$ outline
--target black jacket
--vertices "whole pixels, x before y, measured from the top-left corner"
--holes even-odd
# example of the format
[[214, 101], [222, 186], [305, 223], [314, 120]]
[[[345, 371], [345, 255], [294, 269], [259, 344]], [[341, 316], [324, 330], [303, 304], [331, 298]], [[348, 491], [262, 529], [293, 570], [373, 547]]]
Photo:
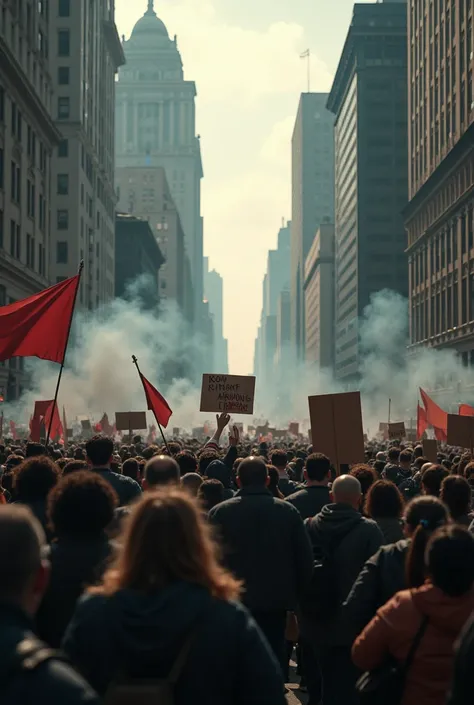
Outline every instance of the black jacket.
[[320, 485], [318, 486], [311, 486], [305, 487], [287, 497], [287, 501], [291, 503], [300, 513], [303, 519], [311, 518], [320, 512], [324, 506], [330, 503], [330, 496], [329, 487]]
[[396, 543], [383, 547], [365, 563], [352, 588], [343, 607], [342, 614], [349, 638], [353, 640], [358, 636], [375, 615], [378, 609], [382, 606], [398, 592], [406, 589], [405, 570], [405, 565], [409, 544], [409, 540], [401, 540]]
[[23, 640], [34, 636], [32, 621], [16, 606], [0, 604], [0, 702], [4, 705], [71, 705], [99, 705], [99, 699], [90, 686], [69, 666], [61, 661], [53, 660], [47, 661], [34, 670], [26, 673], [15, 667], [15, 650]]
[[265, 487], [245, 487], [239, 491], [235, 497], [216, 506], [209, 513], [210, 520], [219, 528], [224, 548], [224, 557], [227, 565], [234, 574], [245, 582], [244, 602], [250, 609], [265, 611], [291, 609], [295, 608], [299, 596], [310, 580], [312, 571], [312, 552], [303, 522], [297, 510], [288, 502], [275, 498]]
[[175, 705], [198, 703], [209, 705], [285, 705], [284, 687], [278, 664], [250, 615], [240, 604], [212, 598], [205, 588], [191, 583], [175, 583], [166, 588], [150, 595], [123, 589], [110, 597], [99, 595], [83, 598], [66, 633], [63, 645], [65, 651], [100, 695], [104, 695], [110, 682], [117, 676], [166, 678], [187, 637], [193, 635], [190, 652], [175, 691]]
[[394, 543], [403, 539], [403, 527], [400, 519], [383, 517], [381, 518], [373, 517], [382, 532], [384, 539], [383, 543], [386, 545]]
[[123, 506], [129, 504], [142, 495], [142, 490], [139, 484], [131, 478], [114, 472], [109, 469], [97, 468], [92, 468], [92, 471], [99, 473], [106, 481], [108, 481], [117, 494], [119, 499], [119, 506]]
[[286, 477], [280, 477], [278, 484], [278, 487], [284, 496], [285, 498], [295, 493], [299, 489], [299, 485], [295, 482]]
[[379, 549], [383, 542], [382, 532], [374, 521], [366, 518], [350, 506], [345, 504], [330, 504], [325, 506], [318, 515], [306, 523], [316, 559], [322, 557], [323, 551], [334, 555], [333, 559], [337, 578], [337, 592], [341, 607], [336, 612], [324, 625], [314, 624], [309, 621], [305, 630], [316, 642], [336, 646], [349, 646], [353, 640], [348, 639], [342, 616], [342, 604], [351, 591], [352, 586], [364, 564]]
[[454, 666], [454, 672], [451, 690], [447, 701], [447, 705], [471, 705], [473, 701], [474, 685], [474, 671], [473, 667], [474, 659], [474, 615], [466, 625], [456, 646]]
[[47, 591], [37, 615], [37, 626], [39, 636], [54, 648], [59, 648], [67, 626], [74, 612], [76, 604], [85, 587], [96, 583], [101, 578], [107, 559], [110, 554], [110, 545], [106, 535], [91, 538], [65, 538], [51, 545], [51, 576]]
[[205, 479], [217, 479], [223, 484], [224, 488], [223, 496], [225, 500], [232, 498], [234, 493], [231, 487], [232, 474], [231, 471], [223, 461], [219, 460], [212, 461], [206, 470]]

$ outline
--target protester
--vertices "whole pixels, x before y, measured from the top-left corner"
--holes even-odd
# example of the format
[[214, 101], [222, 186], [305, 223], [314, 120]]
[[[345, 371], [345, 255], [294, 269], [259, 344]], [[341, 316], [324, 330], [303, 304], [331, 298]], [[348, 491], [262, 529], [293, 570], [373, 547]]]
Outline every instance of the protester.
[[421, 486], [423, 494], [439, 497], [443, 480], [449, 476], [449, 471], [441, 465], [435, 465], [431, 464], [424, 472], [422, 468]]
[[287, 497], [292, 494], [298, 489], [298, 485], [290, 479], [287, 470], [288, 460], [286, 451], [277, 449], [272, 452], [270, 458], [270, 464], [277, 468], [279, 475], [279, 488], [283, 495]]
[[196, 473], [198, 470], [198, 463], [196, 455], [192, 452], [187, 450], [182, 450], [174, 457], [179, 466], [181, 477], [188, 473]]
[[399, 592], [389, 602], [379, 609], [376, 615], [356, 640], [352, 649], [353, 662], [359, 669], [371, 671], [385, 664], [390, 657], [403, 664], [418, 633], [422, 630], [422, 637], [406, 676], [404, 692], [401, 705], [444, 705], [452, 677], [454, 657], [453, 646], [474, 607], [474, 539], [463, 526], [446, 526], [435, 532], [428, 544], [425, 557], [427, 583], [416, 589]]
[[440, 493], [440, 499], [445, 503], [449, 510], [451, 517], [455, 523], [469, 527], [474, 519], [474, 514], [471, 510], [471, 489], [467, 480], [463, 477], [459, 475], [453, 475], [445, 478], [442, 483]]
[[343, 616], [350, 641], [355, 638], [375, 615], [377, 610], [396, 593], [409, 587], [419, 587], [424, 582], [424, 554], [429, 537], [440, 527], [448, 523], [450, 519], [447, 507], [437, 498], [430, 496], [423, 496], [413, 500], [405, 509], [404, 526], [405, 539], [383, 547], [366, 562], [351, 590], [343, 607]]
[[398, 485], [399, 472], [400, 468], [399, 464], [400, 448], [396, 447], [391, 447], [388, 452], [388, 461], [386, 465], [382, 474], [382, 479], [386, 479], [393, 482]]
[[404, 504], [403, 498], [399, 490], [395, 484], [386, 480], [379, 480], [371, 486], [366, 497], [364, 510], [366, 516], [373, 519], [377, 524], [382, 532], [384, 539], [383, 544], [388, 544], [395, 543], [403, 538], [403, 527], [401, 518], [403, 514]]
[[306, 519], [314, 516], [320, 512], [324, 506], [330, 503], [329, 483], [331, 476], [331, 467], [329, 458], [321, 453], [313, 453], [307, 458], [304, 473], [305, 486], [301, 489], [287, 497], [287, 501], [291, 503], [300, 513], [303, 519]]
[[47, 547], [44, 533], [40, 524], [28, 508], [17, 506], [0, 506], [0, 564], [2, 568], [0, 576], [0, 700], [3, 705], [24, 705], [36, 703], [46, 703], [50, 705], [99, 705], [99, 700], [87, 683], [68, 665], [45, 647], [35, 636], [33, 621], [48, 581], [49, 565], [43, 556]]
[[42, 526], [49, 540], [51, 536], [48, 528], [47, 515], [46, 511], [48, 494], [58, 481], [59, 475], [59, 469], [53, 461], [46, 456], [36, 456], [31, 456], [15, 469], [14, 480], [14, 490], [15, 500], [20, 503], [29, 507]]
[[[356, 702], [355, 693], [356, 672], [351, 662], [350, 649], [353, 641], [347, 639], [341, 607], [365, 562], [379, 549], [383, 541], [382, 533], [375, 522], [362, 516], [359, 510], [362, 494], [360, 482], [350, 474], [337, 477], [332, 487], [333, 503], [325, 506], [318, 515], [306, 522], [315, 558], [331, 557], [335, 582], [330, 588], [334, 605], [334, 612], [322, 605], [320, 609], [324, 616], [320, 618], [315, 618], [303, 612], [301, 630], [304, 638], [313, 645], [314, 653], [321, 670], [324, 705], [350, 705]], [[308, 684], [311, 702], [317, 703], [320, 694], [313, 692], [309, 679]], [[306, 673], [311, 669], [306, 665]]]
[[280, 476], [278, 471], [276, 467], [272, 465], [267, 465], [267, 468], [269, 480], [267, 487], [272, 496], [282, 500], [285, 498], [279, 487]]
[[148, 460], [145, 466], [143, 485], [143, 490], [152, 490], [169, 485], [178, 485], [180, 482], [180, 469], [176, 460], [169, 456], [161, 455], [157, 455]]
[[216, 479], [220, 481], [224, 488], [224, 499], [229, 499], [234, 496], [234, 492], [232, 489], [232, 482], [231, 484], [232, 473], [231, 469], [221, 460], [213, 460], [206, 469], [205, 476], [206, 479]]
[[188, 473], [181, 478], [181, 485], [185, 490], [191, 494], [191, 496], [197, 497], [199, 489], [204, 479], [197, 473]]
[[198, 498], [207, 513], [215, 506], [224, 501], [224, 488], [221, 482], [216, 479], [208, 479], [203, 481], [199, 488], [198, 494]]
[[472, 705], [473, 694], [474, 690], [473, 668], [474, 658], [474, 612], [473, 614], [465, 627], [456, 645], [454, 664], [454, 673], [451, 686], [451, 690], [449, 694], [447, 705]]
[[63, 470], [62, 475], [64, 477], [72, 473], [83, 470], [87, 470], [89, 466], [86, 461], [78, 460], [71, 460], [66, 463]]
[[123, 475], [132, 479], [138, 483], [140, 482], [139, 469], [139, 464], [136, 458], [129, 458], [123, 462], [122, 467], [122, 473]]
[[214, 507], [209, 514], [211, 522], [217, 526], [225, 551], [225, 561], [232, 573], [244, 581], [245, 589], [243, 600], [267, 638], [285, 673], [287, 666], [285, 641], [286, 611], [296, 609], [299, 597], [309, 582], [312, 571], [311, 547], [301, 518], [297, 510], [290, 504], [272, 496], [268, 489], [268, 471], [263, 459], [251, 456], [240, 462], [237, 481], [240, 488], [236, 496]]
[[141, 496], [141, 489], [139, 484], [134, 480], [129, 477], [116, 473], [111, 470], [111, 464], [114, 451], [114, 445], [112, 440], [106, 436], [98, 435], [87, 441], [86, 446], [87, 461], [91, 470], [98, 473], [109, 482], [117, 494], [119, 499], [119, 506], [124, 506]]
[[91, 589], [88, 596], [79, 604], [63, 643], [65, 651], [103, 697], [109, 691], [117, 675], [129, 682], [132, 694], [140, 679], [158, 679], [167, 678], [180, 653], [188, 647], [182, 670], [174, 689], [174, 702], [178, 705], [194, 702], [209, 705], [285, 705], [284, 689], [277, 662], [245, 609], [236, 602], [240, 591], [240, 583], [219, 565], [209, 530], [195, 502], [178, 488], [169, 487], [156, 494], [146, 495], [133, 509], [118, 556], [99, 587]]

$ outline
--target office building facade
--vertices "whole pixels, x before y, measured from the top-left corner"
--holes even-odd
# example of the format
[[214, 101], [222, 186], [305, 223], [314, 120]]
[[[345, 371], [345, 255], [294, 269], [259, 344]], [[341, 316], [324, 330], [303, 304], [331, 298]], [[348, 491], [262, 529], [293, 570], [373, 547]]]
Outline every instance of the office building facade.
[[336, 167], [335, 172], [336, 206], [335, 221], [336, 294], [335, 367], [335, 377], [349, 387], [357, 382], [361, 360], [359, 332], [359, 322], [374, 293], [387, 288], [406, 296], [408, 290], [406, 236], [402, 213], [408, 198], [407, 131], [407, 26], [406, 7], [405, 3], [390, 2], [374, 4], [355, 4], [351, 23], [328, 101], [328, 108], [336, 115], [335, 132]]
[[204, 257], [204, 300], [208, 302], [208, 309], [213, 321], [213, 365], [212, 370], [217, 373], [224, 374], [228, 373], [228, 342], [224, 335], [223, 325], [224, 319], [224, 297], [223, 278], [215, 269], [209, 270], [209, 258]]
[[305, 273], [304, 286], [306, 321], [306, 353], [305, 358], [307, 363], [313, 364], [322, 369], [332, 370], [334, 362], [334, 329], [335, 313], [334, 309], [335, 287], [334, 269], [335, 261], [335, 229], [333, 224], [322, 224], [317, 232], [305, 262]]

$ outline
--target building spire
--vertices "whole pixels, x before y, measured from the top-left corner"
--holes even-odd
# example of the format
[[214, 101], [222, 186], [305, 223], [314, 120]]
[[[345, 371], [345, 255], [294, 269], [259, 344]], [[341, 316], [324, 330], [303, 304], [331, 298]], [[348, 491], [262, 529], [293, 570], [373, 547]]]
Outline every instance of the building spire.
[[148, 8], [146, 14], [148, 15], [155, 14], [154, 9], [154, 0], [148, 0]]

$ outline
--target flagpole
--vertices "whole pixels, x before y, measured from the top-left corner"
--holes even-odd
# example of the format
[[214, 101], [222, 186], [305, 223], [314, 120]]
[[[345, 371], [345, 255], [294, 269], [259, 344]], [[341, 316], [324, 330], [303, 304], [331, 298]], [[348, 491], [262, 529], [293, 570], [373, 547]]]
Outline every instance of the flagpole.
[[311, 59], [311, 55], [310, 50], [308, 50], [307, 61], [307, 82], [308, 94], [310, 93], [311, 79], [311, 65], [310, 63]]
[[[81, 275], [84, 267], [84, 261], [81, 259], [78, 270], [78, 279], [74, 297], [72, 309], [67, 332], [66, 341], [63, 357], [58, 376], [50, 422], [45, 443], [46, 447], [48, 446], [54, 417], [54, 412], [57, 407], [57, 402], [58, 394], [63, 372], [67, 350], [72, 324], [75, 307], [81, 279]], [[67, 433], [66, 429], [65, 433]]]
[[[168, 443], [166, 439], [161, 425], [155, 413], [154, 414], [155, 418], [161, 433], [163, 440], [164, 443], [170, 456], [171, 456], [170, 447], [169, 449]], [[141, 374], [137, 359], [135, 355], [132, 355], [132, 360], [134, 364], [135, 365], [140, 378], [141, 380]]]

